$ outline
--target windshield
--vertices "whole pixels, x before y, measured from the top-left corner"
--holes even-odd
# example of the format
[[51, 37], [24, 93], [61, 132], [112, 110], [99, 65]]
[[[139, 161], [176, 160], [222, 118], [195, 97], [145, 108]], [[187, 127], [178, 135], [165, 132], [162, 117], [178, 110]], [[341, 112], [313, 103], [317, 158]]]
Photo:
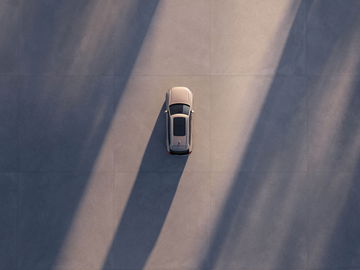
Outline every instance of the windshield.
[[176, 114], [184, 114], [189, 115], [190, 109], [190, 107], [188, 105], [184, 104], [174, 104], [170, 106], [170, 113], [171, 115]]

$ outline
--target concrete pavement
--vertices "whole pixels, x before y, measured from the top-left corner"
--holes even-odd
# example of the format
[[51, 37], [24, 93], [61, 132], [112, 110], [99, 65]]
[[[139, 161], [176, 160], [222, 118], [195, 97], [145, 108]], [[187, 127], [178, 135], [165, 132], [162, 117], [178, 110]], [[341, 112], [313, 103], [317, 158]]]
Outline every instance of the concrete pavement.
[[[0, 2], [0, 270], [102, 270], [119, 269], [180, 270], [311, 270], [360, 269], [359, 177], [360, 127], [359, 56], [360, 40], [360, 2], [356, 0], [280, 0], [258, 1], [230, 0], [160, 0], [140, 1], [122, 0], [86, 1], [21, 0]], [[194, 93], [195, 112], [193, 153], [187, 157], [172, 156], [166, 153], [163, 108], [166, 89], [176, 85], [187, 85]]]

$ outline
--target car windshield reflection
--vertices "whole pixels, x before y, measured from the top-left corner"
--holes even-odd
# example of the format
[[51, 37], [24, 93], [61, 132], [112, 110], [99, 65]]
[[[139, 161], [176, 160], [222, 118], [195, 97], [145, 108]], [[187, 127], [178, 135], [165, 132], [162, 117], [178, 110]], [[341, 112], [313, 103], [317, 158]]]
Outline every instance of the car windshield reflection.
[[171, 115], [176, 114], [184, 114], [189, 115], [190, 110], [190, 106], [189, 106], [185, 104], [174, 104], [170, 106], [170, 113]]

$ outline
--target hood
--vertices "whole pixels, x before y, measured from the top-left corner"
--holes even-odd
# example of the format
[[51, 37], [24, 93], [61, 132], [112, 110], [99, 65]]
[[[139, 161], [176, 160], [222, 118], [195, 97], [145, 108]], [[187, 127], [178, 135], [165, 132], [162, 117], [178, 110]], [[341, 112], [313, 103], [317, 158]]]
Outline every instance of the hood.
[[175, 87], [170, 90], [170, 96], [169, 105], [178, 103], [191, 104], [190, 92], [188, 88], [184, 87]]

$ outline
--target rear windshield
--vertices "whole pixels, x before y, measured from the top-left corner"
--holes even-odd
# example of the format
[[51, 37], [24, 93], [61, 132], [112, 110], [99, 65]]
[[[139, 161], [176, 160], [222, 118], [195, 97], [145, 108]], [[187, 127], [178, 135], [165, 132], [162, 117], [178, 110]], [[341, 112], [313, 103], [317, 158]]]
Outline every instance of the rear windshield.
[[185, 118], [181, 117], [175, 117], [173, 121], [174, 124], [173, 129], [173, 135], [176, 136], [185, 136]]
[[184, 114], [189, 115], [190, 107], [188, 105], [184, 104], [174, 104], [170, 106], [170, 113], [171, 115], [176, 114]]

